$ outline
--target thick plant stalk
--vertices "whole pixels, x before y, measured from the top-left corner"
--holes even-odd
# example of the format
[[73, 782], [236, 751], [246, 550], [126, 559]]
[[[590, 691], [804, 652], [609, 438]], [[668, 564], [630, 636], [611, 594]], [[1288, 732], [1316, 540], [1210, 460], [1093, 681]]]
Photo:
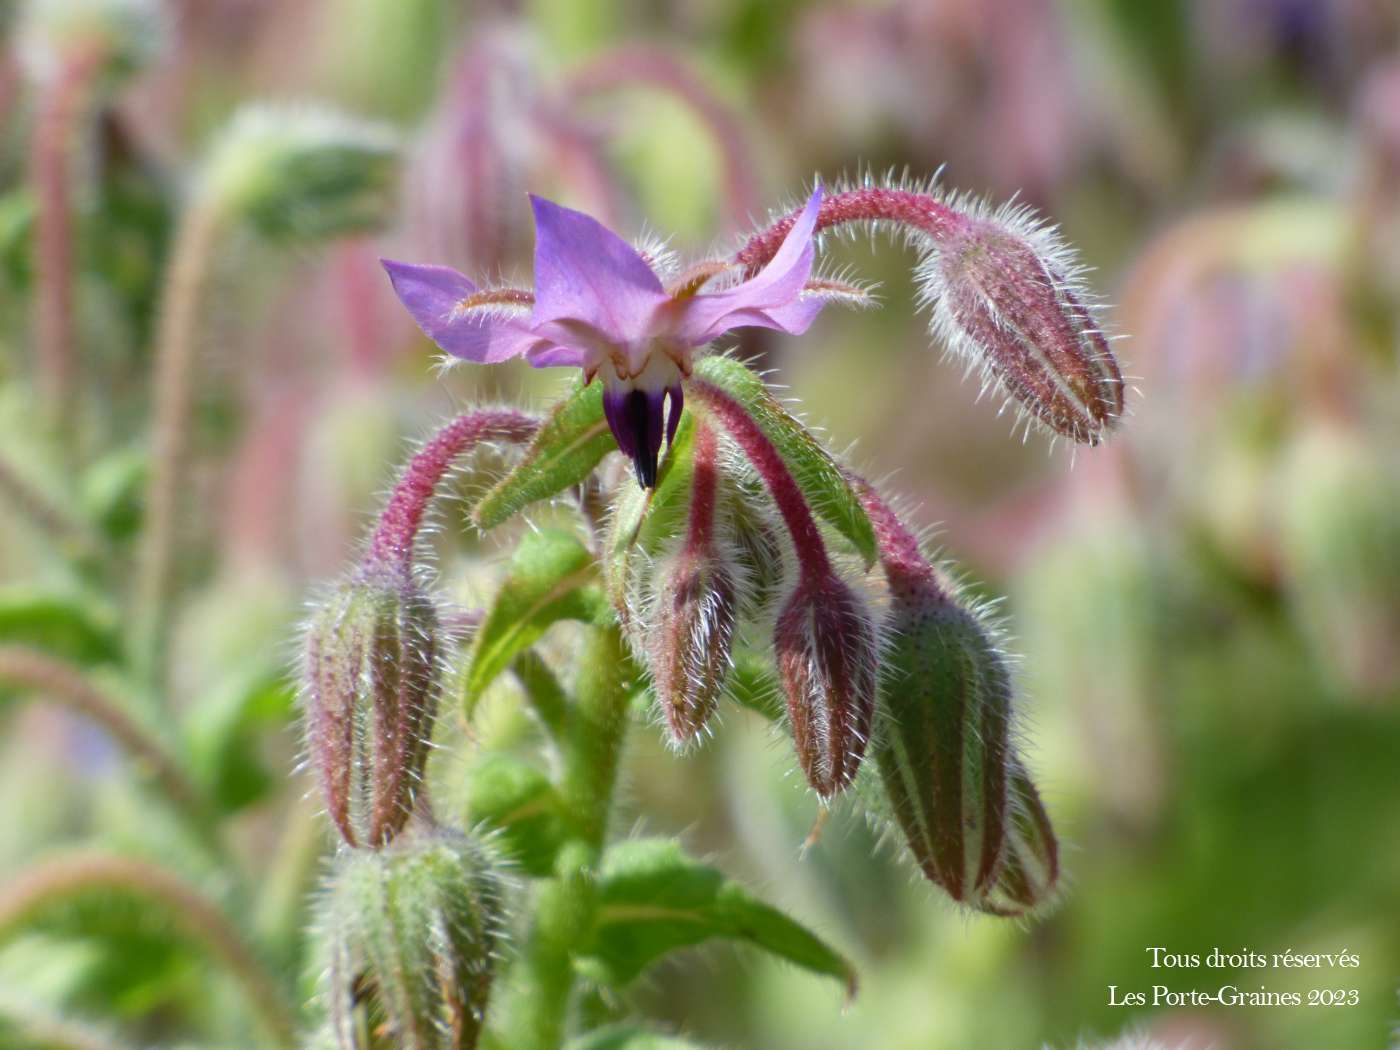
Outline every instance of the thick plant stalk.
[[185, 932], [206, 947], [212, 956], [239, 982], [272, 1046], [291, 1048], [296, 1046], [297, 1015], [283, 992], [229, 920], [197, 890], [171, 872], [142, 860], [110, 854], [92, 853], [58, 858], [31, 869], [0, 890], [0, 941], [9, 936], [43, 908], [89, 892], [132, 892], [166, 907]]
[[0, 682], [35, 692], [95, 722], [140, 766], [147, 770], [164, 795], [198, 824], [204, 824], [206, 817], [199, 791], [164, 748], [122, 710], [118, 703], [91, 683], [74, 668], [37, 650], [21, 646], [0, 646]]
[[34, 330], [43, 401], [56, 432], [66, 437], [73, 418], [79, 367], [75, 334], [75, 225], [72, 192], [72, 160], [80, 126], [87, 111], [94, 74], [100, 67], [101, 54], [94, 51], [82, 51], [69, 56], [42, 94], [36, 116], [31, 161], [31, 178], [36, 198], [36, 294], [34, 298]]
[[605, 843], [618, 766], [628, 722], [629, 657], [617, 626], [593, 627], [578, 662], [579, 670], [566, 750], [562, 796], [569, 800], [575, 839], [561, 850], [554, 877], [540, 883], [534, 902], [534, 917], [504, 1009], [503, 1045], [515, 1050], [557, 1050], [564, 1038], [575, 981], [571, 953], [582, 941], [590, 925], [593, 906], [593, 874]]
[[219, 210], [208, 199], [197, 201], [183, 219], [175, 243], [163, 294], [155, 355], [151, 472], [146, 495], [146, 515], [138, 566], [136, 609], [141, 661], [153, 682], [162, 680], [174, 598], [180, 510], [186, 483], [187, 449], [198, 360], [198, 314], [224, 220]]

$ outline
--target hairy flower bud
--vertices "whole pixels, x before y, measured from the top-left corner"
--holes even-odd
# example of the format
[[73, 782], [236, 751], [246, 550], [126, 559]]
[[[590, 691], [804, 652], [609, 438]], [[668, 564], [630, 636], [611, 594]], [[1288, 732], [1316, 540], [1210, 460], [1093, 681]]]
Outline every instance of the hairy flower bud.
[[933, 302], [933, 327], [948, 347], [979, 365], [1042, 425], [1079, 443], [1098, 444], [1123, 411], [1124, 393], [1121, 373], [1103, 335], [1073, 281], [1056, 259], [1060, 249], [1044, 229], [1017, 232], [1024, 221], [1015, 212], [1003, 217], [969, 217], [944, 232], [922, 270], [928, 281], [923, 294]]
[[318, 240], [372, 229], [386, 221], [394, 206], [399, 154], [396, 136], [389, 128], [326, 111], [259, 105], [246, 108], [236, 114], [211, 151], [204, 173], [203, 188], [226, 212], [246, 221], [261, 235], [277, 239]]
[[401, 831], [411, 812], [427, 758], [439, 684], [438, 615], [432, 600], [405, 574], [375, 567], [346, 583], [315, 612], [305, 634], [302, 676], [302, 699], [308, 752], [319, 778], [329, 815], [348, 845], [380, 847]]
[[979, 620], [929, 581], [926, 585], [897, 592], [888, 615], [892, 640], [882, 692], [882, 724], [875, 753], [884, 788], [909, 848], [926, 876], [944, 888], [957, 901], [976, 906], [995, 883], [1000, 870], [1008, 821], [1008, 771], [1012, 757], [1009, 739], [1012, 689], [1005, 661]]
[[774, 638], [777, 665], [800, 764], [812, 788], [826, 800], [852, 783], [868, 744], [876, 696], [878, 649], [874, 628], [866, 602], [837, 576], [803, 578], [777, 617]]
[[469, 1050], [478, 1044], [495, 967], [495, 953], [503, 921], [503, 881], [494, 858], [482, 845], [455, 832], [437, 829], [427, 834], [406, 836], [384, 851], [342, 851], [328, 889], [320, 920], [327, 953], [323, 980], [330, 1027], [339, 1050]]
[[657, 620], [648, 637], [647, 653], [657, 695], [674, 743], [682, 747], [698, 738], [717, 707], [728, 671], [740, 600], [736, 570], [710, 548], [683, 551], [657, 573]]

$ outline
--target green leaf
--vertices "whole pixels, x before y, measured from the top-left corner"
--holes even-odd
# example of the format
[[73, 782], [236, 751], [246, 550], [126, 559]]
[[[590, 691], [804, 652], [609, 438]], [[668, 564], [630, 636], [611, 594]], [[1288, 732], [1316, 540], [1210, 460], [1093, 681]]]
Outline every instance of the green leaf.
[[217, 693], [191, 708], [186, 729], [187, 745], [192, 770], [220, 812], [234, 812], [260, 800], [277, 781], [267, 767], [262, 751], [265, 734], [282, 730], [292, 722], [296, 692], [280, 670], [263, 670]]
[[565, 1050], [703, 1050], [701, 1045], [679, 1037], [655, 1033], [639, 1027], [623, 1025], [605, 1027], [567, 1042]]
[[494, 752], [470, 770], [467, 776], [468, 820], [499, 832], [496, 840], [502, 851], [525, 873], [534, 877], [545, 877], [553, 871], [555, 857], [567, 834], [564, 802], [546, 775], [537, 768], [514, 756]]
[[120, 662], [122, 653], [118, 634], [107, 618], [76, 596], [53, 594], [19, 586], [0, 591], [0, 644], [25, 644], [82, 665]]
[[751, 896], [744, 888], [713, 868], [686, 857], [676, 842], [653, 839], [622, 842], [607, 851], [600, 871], [597, 913], [592, 941], [579, 966], [593, 979], [616, 986], [625, 986], [667, 953], [717, 938], [747, 942], [807, 970], [839, 979], [854, 996], [857, 978], [853, 967], [826, 943], [788, 916]]
[[702, 360], [695, 366], [695, 375], [718, 387], [741, 404], [777, 449], [816, 513], [848, 540], [865, 561], [867, 568], [873, 566], [877, 557], [877, 544], [873, 528], [856, 494], [831, 455], [801, 423], [785, 410], [768, 389], [761, 377], [737, 361], [726, 357], [712, 356]]
[[617, 447], [603, 413], [601, 382], [578, 386], [555, 407], [514, 469], [483, 496], [472, 513], [473, 520], [481, 529], [490, 529], [504, 522], [531, 504], [548, 498], [584, 480], [606, 454]]
[[597, 583], [597, 565], [591, 552], [571, 533], [557, 529], [544, 529], [527, 534], [518, 545], [503, 583], [474, 638], [462, 684], [468, 718], [478, 698], [497, 676], [508, 668], [515, 657], [535, 643], [552, 623], [565, 619], [593, 622], [608, 614], [606, 602]]
[[148, 462], [144, 452], [132, 449], [123, 449], [105, 454], [86, 471], [81, 480], [80, 499], [85, 515], [106, 538], [117, 542], [128, 540], [139, 530], [143, 512], [144, 487], [148, 474]]

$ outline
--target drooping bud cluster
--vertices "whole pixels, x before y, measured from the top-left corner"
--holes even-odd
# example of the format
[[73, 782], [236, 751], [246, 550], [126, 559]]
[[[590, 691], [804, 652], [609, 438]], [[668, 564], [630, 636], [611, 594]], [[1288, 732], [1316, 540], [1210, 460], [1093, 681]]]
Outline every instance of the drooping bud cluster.
[[807, 499], [774, 442], [738, 401], [714, 384], [694, 380], [691, 390], [717, 425], [723, 427], [765, 485], [788, 530], [798, 567], [798, 581], [782, 604], [774, 626], [774, 654], [799, 761], [811, 787], [826, 800], [850, 785], [865, 755], [875, 703], [879, 646], [866, 600], [837, 574]]
[[438, 615], [433, 601], [408, 575], [377, 567], [348, 582], [317, 610], [307, 629], [303, 686], [308, 747], [331, 819], [348, 845], [380, 847], [391, 840], [404, 826], [412, 812], [426, 761], [439, 688]]
[[472, 1050], [480, 1039], [504, 916], [504, 890], [496, 859], [479, 843], [454, 832], [436, 829], [404, 837], [382, 851], [349, 851], [339, 858], [323, 903], [321, 929], [325, 942], [324, 996], [332, 1044], [342, 1050]]

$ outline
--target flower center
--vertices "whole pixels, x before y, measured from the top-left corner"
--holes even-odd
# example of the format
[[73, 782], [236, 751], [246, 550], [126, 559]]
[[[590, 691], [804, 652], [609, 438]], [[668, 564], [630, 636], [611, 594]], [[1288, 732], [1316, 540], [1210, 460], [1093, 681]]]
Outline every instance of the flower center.
[[669, 349], [654, 343], [639, 371], [632, 372], [625, 368], [625, 355], [621, 362], [616, 358], [602, 370], [605, 387], [603, 397], [605, 414], [620, 450], [632, 460], [638, 482], [645, 488], [655, 487], [663, 436], [668, 446], [676, 431], [683, 407], [682, 364], [688, 372], [688, 353], [678, 359]]

